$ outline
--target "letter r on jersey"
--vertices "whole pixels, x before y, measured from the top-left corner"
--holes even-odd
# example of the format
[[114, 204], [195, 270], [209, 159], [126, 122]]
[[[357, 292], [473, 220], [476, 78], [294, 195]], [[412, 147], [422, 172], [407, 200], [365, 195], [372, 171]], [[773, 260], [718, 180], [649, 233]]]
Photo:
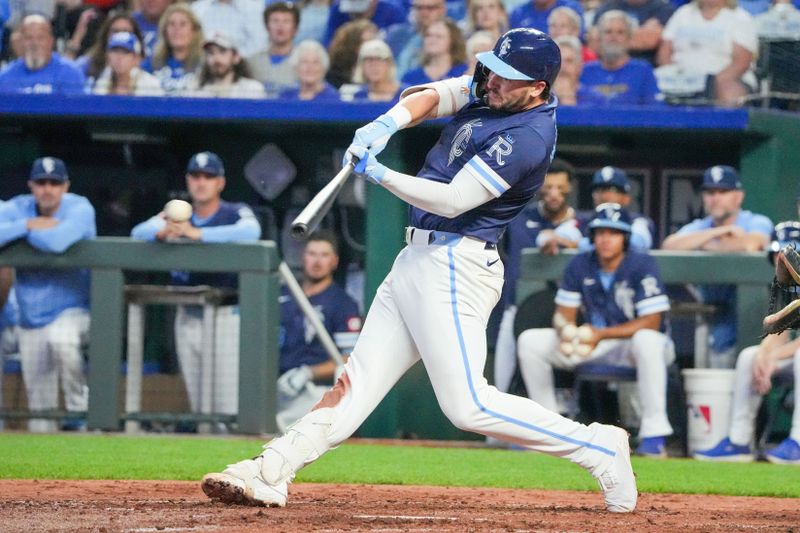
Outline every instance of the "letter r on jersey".
[[495, 143], [487, 151], [487, 155], [494, 157], [498, 165], [504, 165], [505, 163], [502, 156], [506, 156], [512, 153], [512, 146], [510, 142], [499, 135]]

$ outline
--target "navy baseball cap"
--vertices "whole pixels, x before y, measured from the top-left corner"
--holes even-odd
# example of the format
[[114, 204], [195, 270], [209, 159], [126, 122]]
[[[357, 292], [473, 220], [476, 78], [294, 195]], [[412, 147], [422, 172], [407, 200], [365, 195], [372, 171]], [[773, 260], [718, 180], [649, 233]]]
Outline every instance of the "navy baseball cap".
[[732, 167], [724, 165], [716, 165], [709, 168], [704, 172], [703, 177], [702, 189], [705, 190], [711, 189], [738, 190], [742, 189], [741, 181], [738, 172]]
[[630, 234], [632, 231], [632, 220], [629, 213], [618, 203], [609, 202], [598, 205], [595, 210], [595, 217], [587, 224], [590, 231], [600, 228], [606, 228], [615, 230]]
[[591, 188], [593, 190], [597, 188], [613, 187], [624, 193], [629, 194], [631, 188], [628, 176], [623, 170], [612, 166], [606, 166], [595, 172], [592, 179]]
[[137, 37], [132, 33], [123, 31], [112, 34], [109, 38], [107, 45], [107, 50], [118, 49], [122, 49], [141, 56], [142, 47]]
[[785, 221], [776, 224], [773, 231], [772, 240], [770, 248], [770, 252], [777, 252], [788, 245], [793, 245], [796, 249], [800, 248], [800, 221]]
[[205, 151], [196, 154], [191, 157], [187, 166], [187, 173], [195, 173], [199, 172], [215, 176], [225, 176], [225, 170], [221, 159], [216, 153]]
[[64, 162], [60, 159], [52, 157], [44, 157], [35, 160], [32, 166], [29, 179], [33, 181], [47, 179], [65, 182], [69, 180], [68, 174]]

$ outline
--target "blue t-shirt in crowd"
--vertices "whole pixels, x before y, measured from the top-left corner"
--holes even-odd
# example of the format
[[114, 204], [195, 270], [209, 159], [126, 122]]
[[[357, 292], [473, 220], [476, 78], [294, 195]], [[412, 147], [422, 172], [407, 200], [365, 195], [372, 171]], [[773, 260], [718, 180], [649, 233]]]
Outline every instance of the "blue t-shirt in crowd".
[[158, 39], [158, 23], [152, 23], [145, 19], [141, 12], [137, 11], [132, 16], [136, 21], [143, 36], [145, 57], [149, 57], [152, 56], [153, 50]]
[[580, 3], [574, 0], [556, 0], [551, 7], [543, 10], [536, 9], [532, 1], [529, 1], [515, 9], [509, 16], [509, 23], [511, 28], [517, 28], [524, 27], [533, 28], [546, 33], [548, 30], [547, 19], [552, 11], [558, 7], [568, 7], [576, 11], [582, 20], [584, 13], [583, 8]]
[[[369, 90], [367, 85], [364, 85], [356, 91], [353, 95], [353, 101], [360, 102], [365, 102], [369, 101]], [[391, 101], [386, 102], [392, 104], [396, 103], [399, 99], [402, 93], [409, 85], [401, 83]]]
[[[326, 100], [324, 101], [338, 100], [340, 99], [340, 95], [337, 89], [330, 84], [326, 82], [323, 87], [323, 89], [312, 98], [310, 100], [315, 101], [319, 101]], [[279, 98], [284, 99], [292, 99], [296, 100], [299, 99], [299, 94], [300, 90], [297, 86], [283, 91], [279, 94]]]
[[622, 67], [616, 70], [606, 70], [598, 60], [585, 64], [580, 80], [580, 103], [587, 103], [601, 105], [644, 105], [657, 103], [658, 86], [654, 75], [652, 66], [646, 61], [632, 58]]
[[[440, 80], [432, 80], [425, 72], [423, 67], [422, 67], [408, 71], [403, 77], [402, 80], [403, 83], [411, 86], [424, 84]], [[467, 69], [467, 64], [459, 64], [452, 67], [441, 79], [445, 79], [463, 76]]]
[[83, 94], [85, 87], [85, 77], [79, 68], [72, 62], [54, 52], [50, 61], [43, 68], [36, 70], [29, 70], [23, 59], [17, 59], [5, 67], [0, 73], [0, 93], [47, 94]]

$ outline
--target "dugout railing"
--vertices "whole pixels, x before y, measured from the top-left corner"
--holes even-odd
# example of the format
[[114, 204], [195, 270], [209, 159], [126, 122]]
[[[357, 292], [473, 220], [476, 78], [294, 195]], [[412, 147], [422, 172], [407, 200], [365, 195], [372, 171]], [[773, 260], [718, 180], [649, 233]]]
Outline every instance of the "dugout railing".
[[[16, 242], [0, 250], [0, 266], [61, 269], [86, 268], [91, 269], [91, 322], [88, 355], [89, 402], [87, 420], [89, 429], [118, 431], [126, 417], [121, 407], [121, 369], [123, 360], [125, 327], [125, 271], [166, 272], [176, 270], [203, 272], [233, 272], [238, 274], [240, 320], [239, 407], [236, 419], [238, 432], [252, 434], [272, 433], [276, 431], [276, 382], [278, 375], [279, 281], [278, 268], [280, 261], [276, 245], [270, 241], [251, 243], [147, 243], [125, 238], [102, 237], [79, 242], [62, 254], [47, 254], [34, 249], [24, 242]], [[66, 412], [50, 412], [49, 416], [67, 416]], [[134, 414], [137, 421], [146, 418], [146, 414]], [[1, 420], [6, 410], [0, 410]]]

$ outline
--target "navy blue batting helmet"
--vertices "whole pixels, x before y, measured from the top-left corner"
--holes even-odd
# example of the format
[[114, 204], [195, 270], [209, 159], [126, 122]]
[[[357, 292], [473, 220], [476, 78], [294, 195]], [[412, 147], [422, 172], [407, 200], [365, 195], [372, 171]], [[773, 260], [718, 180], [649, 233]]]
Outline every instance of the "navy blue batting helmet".
[[595, 208], [595, 215], [588, 225], [589, 231], [593, 234], [594, 230], [600, 228], [605, 228], [617, 230], [627, 234], [632, 233], [632, 220], [630, 214], [618, 203], [609, 202], [600, 204]]
[[774, 228], [770, 250], [770, 252], [777, 252], [788, 245], [793, 245], [796, 249], [800, 249], [800, 222], [796, 221], [785, 221], [777, 224]]
[[472, 90], [476, 97], [482, 97], [483, 85], [487, 78], [490, 71], [504, 78], [514, 80], [543, 81], [547, 83], [548, 87], [552, 86], [559, 72], [561, 64], [561, 55], [559, 47], [546, 33], [530, 28], [517, 28], [509, 31], [499, 38], [493, 50], [476, 54], [478, 61], [473, 79]]

